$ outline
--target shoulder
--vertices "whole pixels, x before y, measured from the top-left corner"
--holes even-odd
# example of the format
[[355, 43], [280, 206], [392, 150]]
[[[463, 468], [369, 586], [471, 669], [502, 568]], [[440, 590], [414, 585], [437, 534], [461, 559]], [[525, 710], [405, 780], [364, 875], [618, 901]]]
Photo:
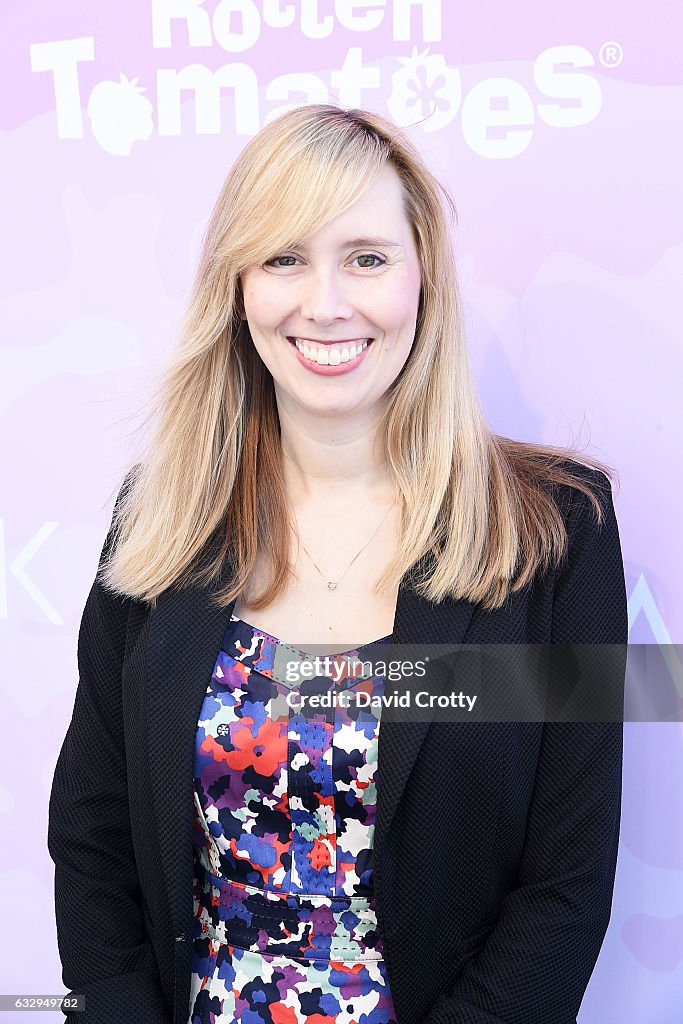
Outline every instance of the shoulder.
[[556, 468], [565, 479], [560, 482], [554, 479], [545, 480], [542, 486], [552, 499], [561, 515], [567, 533], [568, 547], [572, 546], [578, 540], [579, 536], [601, 531], [610, 519], [614, 518], [614, 508], [612, 484], [606, 473], [601, 470], [572, 459], [566, 458], [557, 463]]
[[564, 459], [557, 464], [557, 468], [573, 478], [575, 483], [563, 483], [556, 486], [557, 496], [561, 502], [567, 504], [567, 511], [583, 492], [582, 487], [587, 487], [600, 497], [611, 492], [611, 482], [607, 474], [601, 470], [572, 459]]
[[555, 576], [553, 599], [554, 638], [556, 642], [624, 643], [628, 636], [626, 591], [623, 559], [610, 479], [603, 471], [572, 461], [569, 470], [593, 494], [595, 501], [580, 487], [566, 484], [560, 485], [555, 496], [565, 524], [567, 535], [565, 554]]

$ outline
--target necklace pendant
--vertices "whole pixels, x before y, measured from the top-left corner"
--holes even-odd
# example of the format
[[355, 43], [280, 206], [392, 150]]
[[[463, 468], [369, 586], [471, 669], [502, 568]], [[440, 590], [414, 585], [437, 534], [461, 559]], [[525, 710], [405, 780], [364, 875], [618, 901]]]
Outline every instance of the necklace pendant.
[[335, 581], [328, 581], [327, 586], [329, 590], [333, 590], [336, 588], [337, 584]]

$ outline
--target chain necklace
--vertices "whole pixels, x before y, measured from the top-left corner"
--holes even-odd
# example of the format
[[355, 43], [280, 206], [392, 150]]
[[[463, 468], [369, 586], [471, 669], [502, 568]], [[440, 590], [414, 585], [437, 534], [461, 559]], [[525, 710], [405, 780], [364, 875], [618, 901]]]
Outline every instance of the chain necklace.
[[334, 590], [340, 581], [356, 560], [369, 544], [379, 530], [389, 513], [396, 503], [394, 500], [385, 513], [376, 529], [341, 575], [337, 580], [332, 580], [327, 578], [317, 565], [299, 537], [299, 543], [321, 576], [326, 581], [328, 590]]

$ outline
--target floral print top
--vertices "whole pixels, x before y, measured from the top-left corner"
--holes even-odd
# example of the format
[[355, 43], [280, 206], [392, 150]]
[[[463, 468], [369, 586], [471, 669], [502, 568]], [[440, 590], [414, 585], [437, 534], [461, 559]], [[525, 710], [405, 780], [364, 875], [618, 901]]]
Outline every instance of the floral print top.
[[[194, 919], [191, 993], [188, 1024], [233, 1024], [362, 1024], [396, 1024], [375, 909], [372, 862], [380, 708], [357, 700], [357, 694], [382, 695], [384, 682], [381, 674], [362, 675], [364, 647], [328, 657], [324, 674], [291, 672], [293, 667], [311, 656], [231, 615], [200, 712], [196, 736], [194, 779]], [[327, 694], [327, 705], [312, 698]]]

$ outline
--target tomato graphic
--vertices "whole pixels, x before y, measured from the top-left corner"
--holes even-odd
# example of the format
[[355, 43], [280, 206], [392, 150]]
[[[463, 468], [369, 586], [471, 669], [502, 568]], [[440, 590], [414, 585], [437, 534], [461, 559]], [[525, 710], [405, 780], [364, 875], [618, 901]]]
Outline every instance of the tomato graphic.
[[90, 120], [94, 137], [104, 150], [114, 155], [129, 155], [134, 141], [148, 141], [153, 131], [153, 107], [149, 100], [140, 94], [146, 90], [138, 84], [138, 77], [131, 80], [121, 73], [119, 82], [103, 81], [96, 85], [90, 95], [87, 110]]

